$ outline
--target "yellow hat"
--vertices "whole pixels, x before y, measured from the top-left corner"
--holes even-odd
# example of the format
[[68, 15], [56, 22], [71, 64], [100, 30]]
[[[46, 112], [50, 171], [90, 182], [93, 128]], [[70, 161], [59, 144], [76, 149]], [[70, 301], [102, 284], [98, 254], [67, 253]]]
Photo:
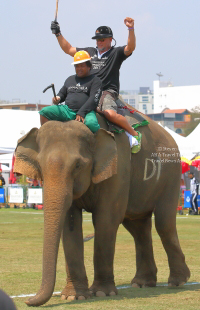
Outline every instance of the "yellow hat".
[[91, 60], [91, 58], [88, 52], [84, 51], [79, 51], [75, 53], [74, 58], [74, 62], [71, 64], [74, 65], [81, 63], [86, 62]]

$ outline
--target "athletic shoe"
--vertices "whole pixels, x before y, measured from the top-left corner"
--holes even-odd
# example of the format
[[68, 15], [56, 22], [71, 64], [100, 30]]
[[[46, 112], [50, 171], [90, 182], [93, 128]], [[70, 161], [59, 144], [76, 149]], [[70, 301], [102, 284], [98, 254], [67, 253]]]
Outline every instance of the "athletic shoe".
[[131, 152], [134, 153], [138, 153], [139, 152], [141, 148], [141, 144], [142, 134], [141, 133], [137, 131], [138, 135], [139, 136], [134, 136], [134, 137], [138, 142], [138, 144], [137, 145], [133, 145], [132, 149], [131, 147]]

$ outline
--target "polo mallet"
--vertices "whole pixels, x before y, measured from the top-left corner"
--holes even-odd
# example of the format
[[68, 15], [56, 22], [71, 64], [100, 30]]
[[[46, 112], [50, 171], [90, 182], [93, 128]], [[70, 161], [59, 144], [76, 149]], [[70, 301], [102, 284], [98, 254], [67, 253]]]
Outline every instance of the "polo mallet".
[[56, 0], [56, 5], [55, 18], [56, 23], [57, 22], [58, 8], [58, 4], [59, 0]]
[[[55, 15], [54, 22], [57, 22], [58, 8], [58, 4], [59, 0], [56, 0], [56, 8]], [[56, 30], [55, 29], [51, 31], [53, 32], [51, 33], [56, 34]]]
[[52, 88], [55, 100], [56, 98], [56, 94], [54, 84], [53, 83], [47, 87], [43, 90], [43, 93], [47, 92], [45, 91], [48, 90], [50, 88]]

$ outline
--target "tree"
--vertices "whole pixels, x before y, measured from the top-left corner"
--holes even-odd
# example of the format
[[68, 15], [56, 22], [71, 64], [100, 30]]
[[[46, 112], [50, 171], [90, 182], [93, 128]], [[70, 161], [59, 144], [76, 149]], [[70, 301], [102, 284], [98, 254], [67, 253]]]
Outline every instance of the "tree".
[[184, 135], [187, 136], [195, 129], [200, 122], [200, 105], [198, 106], [197, 106], [191, 110], [191, 120], [183, 130], [184, 130]]

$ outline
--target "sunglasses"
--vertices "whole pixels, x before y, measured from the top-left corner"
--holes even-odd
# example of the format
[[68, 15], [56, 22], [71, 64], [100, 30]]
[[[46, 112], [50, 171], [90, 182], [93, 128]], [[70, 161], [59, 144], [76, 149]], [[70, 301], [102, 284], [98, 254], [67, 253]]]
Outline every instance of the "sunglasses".
[[103, 38], [99, 38], [101, 39], [96, 39], [96, 41], [104, 42], [106, 40]]

